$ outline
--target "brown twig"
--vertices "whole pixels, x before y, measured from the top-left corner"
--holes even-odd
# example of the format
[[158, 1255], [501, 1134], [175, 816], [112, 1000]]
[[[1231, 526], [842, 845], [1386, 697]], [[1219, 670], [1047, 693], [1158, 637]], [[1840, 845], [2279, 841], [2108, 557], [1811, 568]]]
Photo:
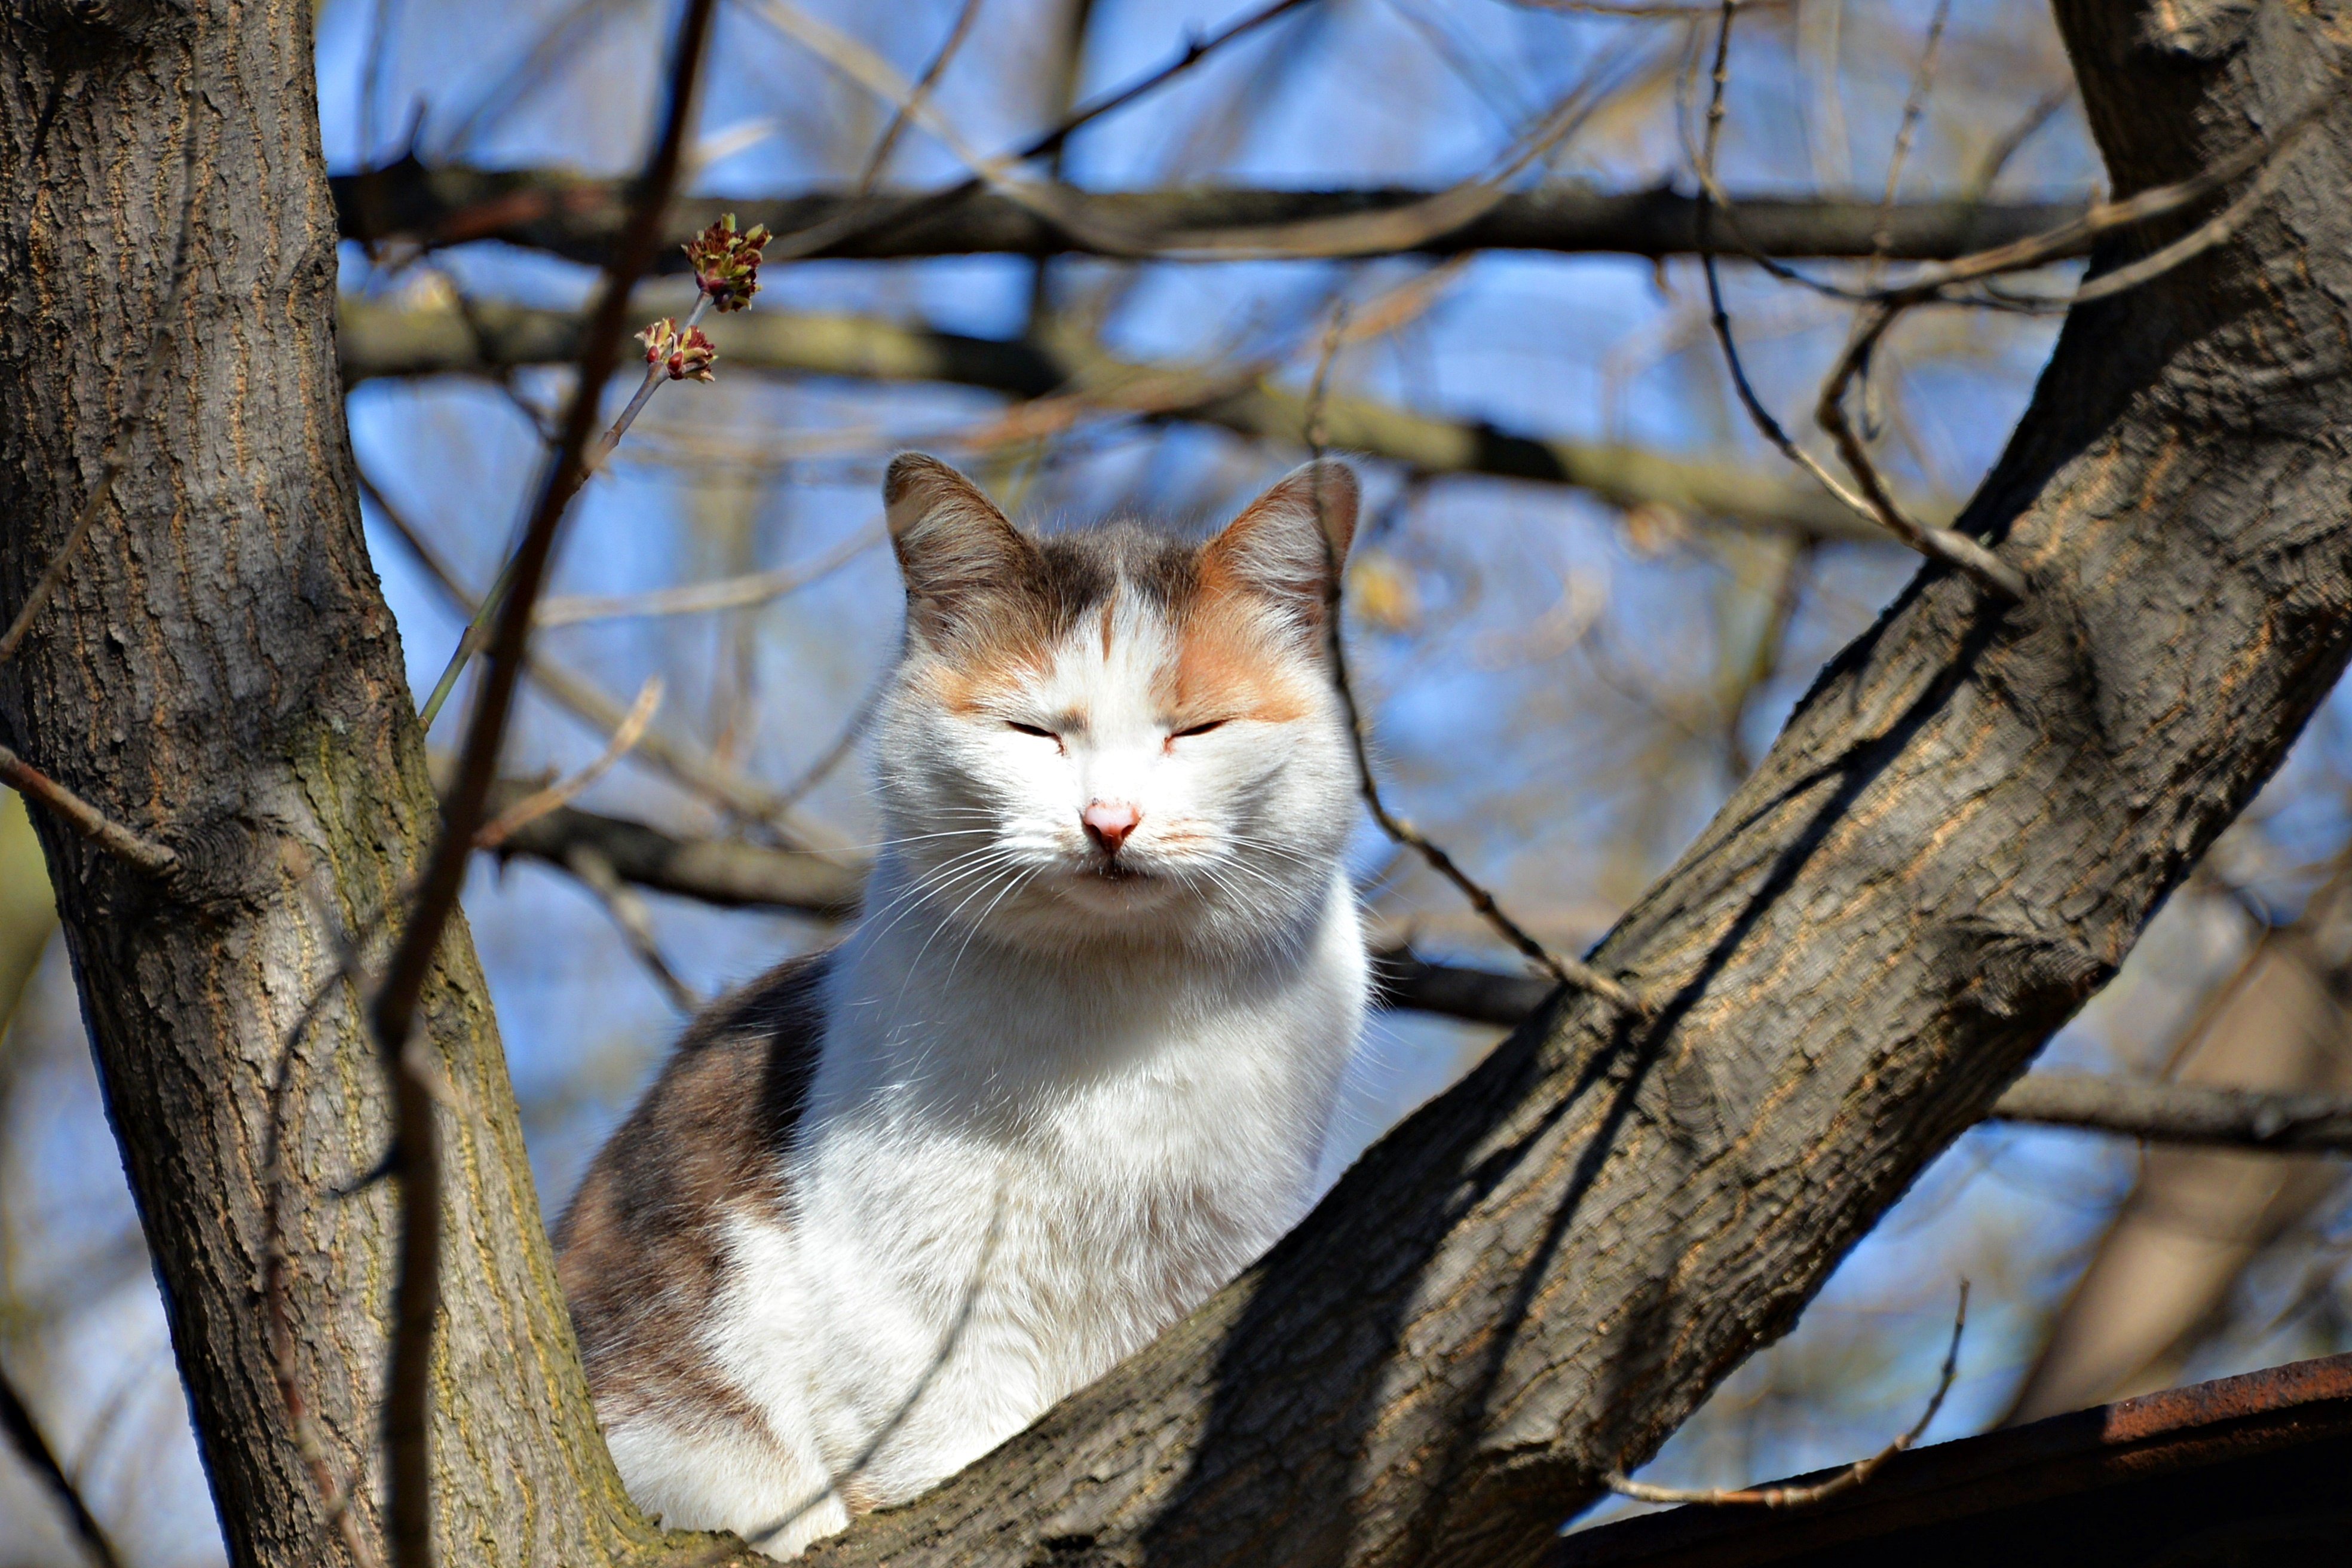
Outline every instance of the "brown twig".
[[81, 797], [27, 763], [10, 749], [0, 745], [0, 780], [49, 811], [73, 831], [110, 855], [152, 877], [166, 878], [177, 871], [181, 861], [177, 852], [168, 846], [148, 839], [115, 822]]
[[68, 1517], [76, 1535], [92, 1562], [101, 1568], [123, 1568], [122, 1562], [104, 1531], [51, 1448], [10, 1377], [0, 1368], [0, 1429], [5, 1429], [25, 1463], [54, 1495]]
[[1918, 523], [1897, 507], [1863, 453], [1859, 468], [1854, 463], [1859, 446], [1831, 433], [1861, 486], [1860, 494], [1840, 483], [1818, 459], [1797, 445], [1757, 395], [1738, 354], [1720, 283], [1715, 251], [1707, 245], [1708, 228], [1721, 195], [1714, 172], [1725, 112], [1730, 37], [1740, 0], [1723, 0], [1714, 51], [1711, 90], [1701, 155], [1700, 252], [1709, 299], [1711, 325], [1725, 355], [1738, 397], [1756, 426], [1782, 455], [1803, 468], [1848, 508], [1879, 524], [1918, 552], [1956, 567], [2007, 600], [2020, 600], [2026, 591], [2022, 576], [1977, 542], [1956, 531]]
[[[693, 744], [648, 731], [630, 755], [663, 772], [678, 784], [741, 820], [761, 826], [779, 839], [812, 850], [821, 847], [822, 831], [793, 816], [790, 800]], [[528, 656], [528, 670], [535, 684], [556, 703], [607, 736], [619, 726], [625, 716], [625, 707], [592, 680], [534, 649]], [[460, 616], [470, 617], [479, 612], [480, 603], [457, 578], [452, 567], [362, 470], [358, 479], [362, 495], [378, 511]]]
[[[1387, 806], [1370, 761], [1368, 722], [1354, 694], [1347, 663], [1342, 631], [1345, 579], [1336, 558], [1330, 563], [1325, 630], [1331, 673], [1356, 765], [1360, 792], [1375, 822], [1392, 841], [1412, 849], [1432, 868], [1456, 887], [1477, 914], [1514, 949], [1552, 975], [1560, 984], [1599, 996], [1624, 1013], [1643, 1014], [1647, 1009], [1628, 987], [1579, 960], [1555, 954], [1509, 915], [1489, 890], [1463, 869], [1449, 853]], [[1332, 363], [1345, 334], [1348, 312], [1344, 301], [1334, 310], [1307, 397], [1307, 441], [1316, 460], [1324, 457], [1325, 441], [1321, 413]], [[1315, 496], [1318, 509], [1323, 505], [1319, 486]]]
[[2022, 600], [2028, 588], [2023, 574], [1973, 539], [1950, 529], [1931, 527], [1909, 517], [1896, 502], [1844, 410], [1845, 390], [1868, 363], [1869, 354], [1899, 313], [1902, 307], [1884, 304], [1866, 309], [1824, 385], [1816, 407], [1816, 420], [1832, 439], [1874, 518], [1917, 552], [1956, 567], [2011, 602]]
[[616, 367], [631, 293], [651, 259], [656, 229], [677, 174], [716, 0], [688, 0], [675, 41], [665, 124], [639, 186], [637, 207], [614, 258], [579, 358], [576, 381], [541, 492], [513, 559], [511, 582], [500, 605], [452, 789], [444, 800], [444, 821], [372, 1008], [375, 1037], [391, 1070], [395, 1117], [395, 1160], [401, 1185], [399, 1263], [383, 1418], [389, 1478], [388, 1536], [394, 1568], [430, 1568], [433, 1560], [430, 1459], [431, 1351], [439, 1303], [440, 1171], [433, 1089], [415, 1039], [416, 1013], [445, 929], [454, 911], [523, 669], [532, 609], [546, 575], [559, 528], [583, 480], [602, 392]]
[[1987, 149], [1965, 187], [1979, 201], [1987, 198], [2005, 168], [2029, 140], [2045, 125], [2073, 99], [2077, 89], [2071, 79], [2047, 91], [2028, 109], [2025, 114]]
[[183, 101], [187, 121], [184, 134], [181, 214], [166, 288], [150, 331], [146, 354], [133, 370], [129, 395], [101, 455], [98, 477], [76, 514], [64, 538], [0, 639], [0, 664], [13, 657], [46, 603], [60, 584], [71, 560], [93, 527], [126, 463], [125, 443], [144, 416], [171, 327], [176, 319], [192, 249], [192, 238], [205, 186], [196, 177], [196, 94], [184, 89]]
[[804, 767], [781, 792], [781, 797], [787, 805], [798, 804], [847, 759], [852, 756], [896, 676], [896, 668], [886, 668], [868, 689], [827, 749]]
[[637, 745], [663, 698], [665, 684], [658, 676], [648, 678], [620, 725], [614, 730], [604, 748], [594, 760], [572, 776], [537, 791], [502, 810], [475, 835], [477, 847], [494, 851], [520, 828], [577, 798]]
[[[526, 825], [509, 836], [499, 851], [501, 860], [522, 855], [568, 869], [574, 847], [590, 847], [628, 883], [720, 907], [783, 910], [820, 919], [845, 919], [857, 912], [866, 874], [864, 865], [844, 865], [830, 858], [721, 838], [681, 836], [642, 823], [565, 805]], [[522, 792], [525, 786], [502, 784], [493, 799]]]
[[573, 595], [542, 599], [534, 616], [534, 626], [541, 629], [604, 620], [709, 613], [757, 607], [811, 585], [856, 561], [885, 542], [887, 534], [878, 527], [857, 533], [816, 559], [761, 572], [627, 595]]
[[645, 902], [624, 881], [610, 858], [592, 843], [576, 842], [568, 848], [562, 865], [600, 900], [635, 957], [646, 968], [675, 1007], [690, 1016], [701, 1008], [704, 999], [680, 978], [659, 948]]
[[1948, 1345], [1935, 1392], [1916, 1423], [1879, 1452], [1853, 1464], [1826, 1480], [1811, 1485], [1743, 1489], [1693, 1489], [1661, 1487], [1633, 1480], [1621, 1470], [1612, 1470], [1601, 1479], [1611, 1490], [1635, 1500], [1651, 1503], [1758, 1506], [1775, 1510], [1806, 1506], [1863, 1485], [1888, 1462], [1916, 1443], [1937, 1415], [1955, 1379], [1969, 1298], [1969, 1283], [1964, 1279]]
[[1934, 85], [1937, 62], [1949, 16], [1950, 0], [1937, 0], [1919, 61], [1903, 108], [1881, 199], [1879, 226], [1874, 230], [1872, 264], [1875, 267], [1892, 243], [1887, 226], [1893, 210], [1901, 178], [1914, 140]]
[[[2076, 220], [2011, 243], [1927, 267], [1908, 279], [1861, 298], [1881, 304], [1908, 306], [1945, 296], [1954, 288], [2000, 275], [2032, 269], [2081, 253], [2090, 243], [2116, 230], [2164, 218], [2200, 203], [2242, 175], [2267, 163], [2273, 168], [2337, 100], [2333, 81], [2315, 93], [2275, 134], [2257, 136], [2233, 154], [2189, 179], [2145, 190], [2123, 200], [2096, 204]], [[2199, 240], [2216, 223], [2210, 223], [2133, 267], [2137, 268]], [[2226, 236], [2227, 228], [2167, 261], [2173, 266]], [[2254, 188], [2267, 195], [2278, 176], [2266, 170], [2266, 179]], [[2084, 289], [2106, 289], [2111, 273], [2091, 281]], [[2151, 272], [2134, 277], [2124, 288], [2147, 280]], [[2252, 190], [2231, 207], [2248, 204]], [[2080, 289], [2073, 298], [2077, 303], [2087, 296]]]
[[[1153, 92], [1227, 46], [1314, 0], [1272, 0], [1271, 4], [1237, 20], [1210, 37], [1192, 39], [1175, 59], [1128, 85], [1080, 107], [1046, 132], [990, 163], [1018, 164], [1052, 153], [1080, 129]], [[781, 236], [770, 251], [778, 259], [796, 258], [927, 219], [988, 187], [987, 177], [977, 174], [932, 194], [878, 212], [852, 213], [793, 234]]]
[[[964, 0], [945, 40], [913, 86], [912, 101], [917, 104], [928, 100], [944, 72], [962, 45], [981, 8], [983, 0]], [[908, 122], [911, 105], [899, 105], [873, 149], [855, 187], [856, 195], [862, 198], [871, 193]]]
[[[1958, 284], [2042, 264], [2056, 244], [2074, 244], [2080, 237], [2070, 233], [2037, 243], [2029, 241], [1932, 269], [1900, 287], [1881, 291], [1857, 321], [1817, 401], [1816, 417], [1875, 516], [1890, 530], [1924, 552], [1950, 563], [2014, 600], [2024, 596], [2023, 576], [1966, 534], [1922, 525], [1901, 511], [1844, 407], [1850, 387], [1866, 374], [1873, 354], [1903, 310], [1946, 297]], [[2069, 305], [2083, 304], [2137, 287], [2225, 240], [2273, 189], [2284, 172], [2284, 154], [2330, 99], [2323, 92], [2294, 117], [2277, 138], [2263, 138], [2191, 180], [2093, 210], [2079, 226], [2090, 234], [2174, 212], [2220, 189], [2223, 183], [2261, 163], [2262, 176], [2228, 206], [2184, 237], [2136, 262], [2089, 281], [2076, 290]]]

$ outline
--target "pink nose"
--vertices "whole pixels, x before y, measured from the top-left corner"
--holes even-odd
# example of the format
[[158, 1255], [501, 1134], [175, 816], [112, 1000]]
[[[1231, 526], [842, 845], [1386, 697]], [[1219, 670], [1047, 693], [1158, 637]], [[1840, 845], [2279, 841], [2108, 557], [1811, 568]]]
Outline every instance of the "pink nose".
[[1141, 816], [1138, 808], [1130, 803], [1095, 800], [1081, 812], [1081, 822], [1089, 837], [1108, 854], [1116, 854], [1139, 824]]

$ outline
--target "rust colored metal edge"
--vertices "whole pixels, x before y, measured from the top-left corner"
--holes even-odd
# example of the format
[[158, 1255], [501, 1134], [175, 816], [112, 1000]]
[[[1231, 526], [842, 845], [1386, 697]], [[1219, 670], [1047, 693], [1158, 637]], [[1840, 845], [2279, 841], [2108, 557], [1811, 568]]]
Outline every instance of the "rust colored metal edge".
[[[1773, 1562], [1803, 1551], [1864, 1540], [1884, 1531], [1949, 1521], [2352, 1433], [2352, 1353], [2305, 1361], [2135, 1398], [1899, 1454], [1864, 1485], [1822, 1503], [1789, 1510], [1690, 1505], [1602, 1525], [1562, 1538], [1557, 1568], [1602, 1568], [1618, 1563], [1668, 1568], [1688, 1556], [1713, 1568]], [[1826, 1479], [1843, 1466], [1776, 1483], [1800, 1487]]]

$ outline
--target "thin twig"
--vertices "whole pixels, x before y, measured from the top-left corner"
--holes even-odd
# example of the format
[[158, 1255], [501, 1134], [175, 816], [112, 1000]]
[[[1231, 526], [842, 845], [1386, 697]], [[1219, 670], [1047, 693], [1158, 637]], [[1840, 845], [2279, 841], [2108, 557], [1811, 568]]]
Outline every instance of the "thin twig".
[[[2206, 199], [2235, 179], [2266, 163], [2276, 164], [2338, 100], [2335, 80], [2320, 89], [2273, 134], [2255, 136], [2232, 154], [2189, 179], [2142, 191], [2124, 200], [2097, 204], [2074, 221], [2011, 243], [1923, 268], [1908, 280], [1861, 297], [1880, 303], [1905, 305], [1925, 302], [1960, 285], [2003, 274], [2032, 269], [2080, 253], [2093, 241], [2111, 232], [2171, 216]], [[2105, 285], [2105, 276], [2085, 287]]]
[[2023, 574], [1973, 539], [1950, 529], [1930, 527], [1909, 517], [1896, 502], [1844, 409], [1846, 388], [1867, 364], [1871, 352], [1901, 310], [1899, 306], [1881, 305], [1866, 310], [1824, 385], [1816, 407], [1816, 420], [1830, 437], [1874, 517], [1916, 551], [1952, 565], [2011, 602], [2022, 600], [2028, 589]]
[[2076, 1129], [2140, 1139], [2151, 1142], [2290, 1152], [2352, 1153], [2352, 1098], [2341, 1094], [2267, 1092], [2195, 1083], [2146, 1080], [2039, 1071], [2017, 1081], [1996, 1102], [1992, 1117], [2017, 1123]]
[[885, 542], [887, 535], [879, 527], [860, 531], [814, 560], [727, 578], [626, 595], [575, 595], [543, 599], [534, 615], [534, 626], [541, 629], [605, 620], [708, 613], [757, 607], [815, 584], [866, 554]]
[[[1313, 0], [1275, 0], [1209, 37], [1192, 39], [1174, 60], [1132, 83], [1082, 106], [1048, 131], [1003, 155], [972, 159], [973, 166], [996, 172], [1051, 153], [1080, 129], [1151, 93], [1225, 47]], [[988, 187], [992, 176], [976, 172], [956, 184], [896, 207], [845, 215], [795, 234], [782, 236], [769, 249], [772, 258], [786, 260], [929, 217]], [[754, 9], [754, 13], [804, 43], [820, 32], [845, 37], [792, 6], [777, 5]], [[910, 115], [938, 135], [943, 128], [926, 106], [898, 96]]]
[[0, 664], [13, 657], [44, 605], [61, 583], [71, 560], [93, 527], [127, 461], [126, 443], [144, 417], [171, 328], [176, 318], [192, 251], [192, 240], [205, 186], [196, 177], [196, 94], [184, 89], [183, 100], [186, 119], [183, 150], [181, 217], [165, 290], [151, 327], [145, 355], [134, 368], [126, 405], [101, 454], [99, 474], [61, 542], [0, 639]]
[[481, 849], [496, 850], [516, 831], [546, 814], [565, 805], [598, 781], [639, 742], [662, 700], [666, 686], [657, 675], [647, 679], [620, 725], [614, 729], [605, 747], [594, 760], [572, 777], [537, 791], [501, 812], [475, 835], [475, 845]]
[[75, 1533], [91, 1560], [101, 1568], [123, 1568], [121, 1560], [74, 1482], [58, 1461], [11, 1379], [0, 1368], [0, 1429], [5, 1429], [25, 1463], [47, 1486], [68, 1514]]
[[602, 902], [635, 957], [647, 969], [672, 1005], [689, 1017], [701, 1008], [704, 999], [680, 978], [659, 948], [644, 900], [624, 882], [610, 858], [593, 844], [574, 843], [565, 854], [564, 867]]
[[374, 1001], [373, 1031], [392, 1071], [401, 1226], [393, 1341], [383, 1406], [389, 1482], [388, 1531], [394, 1568], [432, 1568], [433, 1510], [430, 1493], [431, 1349], [439, 1307], [440, 1171], [433, 1089], [415, 1034], [416, 1013], [446, 927], [454, 911], [524, 667], [531, 612], [546, 574], [561, 524], [587, 472], [586, 456], [602, 392], [616, 367], [630, 294], [651, 261], [658, 226], [677, 176], [716, 0], [688, 0], [676, 37], [664, 123], [583, 346], [561, 435], [513, 563], [512, 582], [501, 601], [454, 784], [444, 801], [444, 822]]
[[[694, 744], [649, 731], [630, 755], [660, 770], [680, 785], [742, 820], [761, 826], [780, 841], [814, 851], [826, 848], [832, 836], [795, 816], [786, 797], [737, 771]], [[549, 698], [607, 736], [622, 723], [625, 709], [593, 681], [535, 649], [528, 655], [529, 674]], [[436, 550], [362, 471], [359, 477], [361, 490], [458, 613], [472, 617], [482, 607]]]
[[1700, 161], [1699, 247], [1709, 299], [1711, 326], [1724, 353], [1739, 402], [1768, 441], [1856, 513], [1880, 525], [1921, 553], [1948, 563], [2009, 601], [2024, 597], [2023, 576], [1973, 540], [1955, 531], [1919, 524], [1895, 505], [1850, 433], [1831, 432], [1861, 487], [1859, 493], [1839, 482], [1819, 460], [1801, 447], [1763, 405], [1750, 383], [1738, 354], [1708, 234], [1720, 195], [1715, 170], [1724, 117], [1731, 31], [1741, 0], [1723, 0], [1714, 51], [1711, 90]]
[[116, 823], [86, 800], [27, 763], [10, 749], [0, 745], [0, 780], [48, 810], [73, 831], [110, 855], [152, 877], [167, 878], [179, 869], [180, 858], [176, 851]]
[[1881, 200], [1879, 226], [1874, 231], [1872, 262], [1874, 267], [1892, 244], [1885, 226], [1893, 210], [1901, 178], [1917, 128], [1933, 89], [1937, 61], [1949, 16], [1950, 0], [1938, 0], [1901, 115]]
[[787, 806], [796, 805], [853, 754], [898, 673], [895, 668], [887, 668], [873, 682], [828, 748], [809, 764], [781, 792], [781, 798]]
[[[1325, 630], [1330, 668], [1359, 776], [1360, 790], [1375, 822], [1391, 840], [1411, 848], [1465, 895], [1474, 910], [1517, 951], [1543, 968], [1560, 984], [1599, 996], [1622, 1011], [1643, 1015], [1645, 1006], [1626, 986], [1579, 960], [1553, 953], [1507, 912], [1492, 892], [1463, 870], [1447, 851], [1387, 806], [1370, 761], [1368, 722], [1355, 696], [1347, 664], [1342, 632], [1345, 577], [1336, 558], [1329, 564]], [[1313, 457], [1320, 461], [1325, 447], [1322, 411], [1331, 365], [1346, 331], [1347, 310], [1344, 300], [1334, 310], [1307, 397], [1308, 418], [1305, 434]], [[1318, 485], [1315, 498], [1319, 510], [1324, 501]]]
[[1868, 371], [1873, 353], [1905, 309], [1949, 299], [1956, 286], [2038, 266], [2079, 245], [2085, 237], [2177, 212], [2222, 187], [2228, 181], [2260, 164], [2261, 176], [2223, 210], [2179, 239], [2139, 260], [2087, 282], [2074, 291], [2069, 308], [2137, 288], [2227, 239], [2284, 178], [2284, 155], [2334, 98], [2323, 89], [2274, 137], [2263, 137], [2192, 179], [2094, 208], [2083, 220], [2050, 234], [1931, 268], [1900, 286], [1878, 291], [1856, 323], [1816, 403], [1816, 421], [1832, 441], [1874, 515], [1917, 550], [1951, 563], [2015, 600], [2025, 594], [2023, 576], [1977, 542], [1952, 530], [1927, 527], [1904, 515], [1869, 456], [1867, 447], [1845, 409], [1848, 389]]
[[[513, 577], [516, 561], [509, 559], [467, 624], [457, 645], [418, 716], [421, 727], [429, 730], [463, 669], [488, 642], [492, 625]], [[666, 378], [660, 366], [650, 362], [636, 391], [583, 461], [573, 487], [584, 484], [614, 450]], [[706, 292], [698, 296], [682, 331], [691, 331], [699, 322], [711, 302]]]
[[2077, 89], [2071, 79], [2045, 92], [2019, 120], [1987, 149], [1965, 187], [1979, 201], [1986, 199], [2009, 163], [2030, 139], [2072, 100]]
[[857, 196], [868, 195], [887, 165], [909, 120], [911, 106], [927, 100], [967, 37], [984, 0], [964, 0], [945, 40], [914, 84], [909, 104], [895, 106], [891, 119], [873, 149], [855, 187]]
[[1827, 1480], [1811, 1485], [1728, 1489], [1692, 1489], [1660, 1487], [1633, 1480], [1621, 1470], [1611, 1470], [1601, 1479], [1611, 1490], [1638, 1500], [1653, 1503], [1758, 1506], [1777, 1510], [1811, 1505], [1864, 1484], [1894, 1458], [1912, 1447], [1936, 1417], [1954, 1382], [1967, 1311], [1969, 1282], [1963, 1279], [1950, 1339], [1935, 1393], [1915, 1425], [1874, 1455], [1853, 1464]]

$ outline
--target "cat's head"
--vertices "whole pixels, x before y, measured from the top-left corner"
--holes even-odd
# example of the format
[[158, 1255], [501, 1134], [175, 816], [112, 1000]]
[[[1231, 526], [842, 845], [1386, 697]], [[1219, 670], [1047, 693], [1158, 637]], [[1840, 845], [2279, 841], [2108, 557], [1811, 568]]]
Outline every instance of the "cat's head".
[[1325, 895], [1353, 823], [1354, 762], [1331, 677], [1327, 642], [1334, 582], [1355, 527], [1360, 490], [1351, 470], [1328, 459], [1295, 470], [1205, 542], [1188, 542], [1126, 522], [1036, 539], [1018, 529], [967, 479], [931, 458], [908, 454], [891, 463], [884, 488], [889, 529], [908, 588], [908, 634], [901, 666], [877, 717], [877, 782], [902, 896], [951, 920], [1017, 942], [1051, 945], [1102, 940], [1246, 942], [1314, 907]]

